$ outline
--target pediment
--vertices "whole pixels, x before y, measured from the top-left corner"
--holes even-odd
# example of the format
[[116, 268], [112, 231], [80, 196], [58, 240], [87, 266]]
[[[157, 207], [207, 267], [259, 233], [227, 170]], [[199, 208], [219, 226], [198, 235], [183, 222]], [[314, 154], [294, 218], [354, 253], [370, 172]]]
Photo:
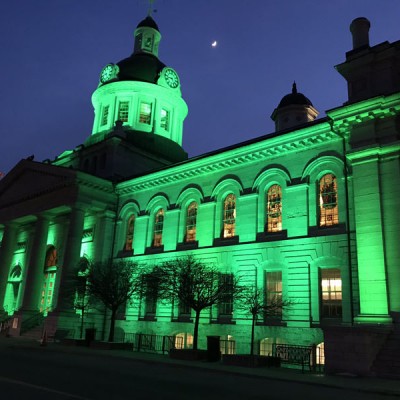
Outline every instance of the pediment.
[[76, 178], [75, 171], [50, 165], [23, 160], [4, 178], [0, 182], [0, 208], [4, 207], [37, 197], [74, 183]]

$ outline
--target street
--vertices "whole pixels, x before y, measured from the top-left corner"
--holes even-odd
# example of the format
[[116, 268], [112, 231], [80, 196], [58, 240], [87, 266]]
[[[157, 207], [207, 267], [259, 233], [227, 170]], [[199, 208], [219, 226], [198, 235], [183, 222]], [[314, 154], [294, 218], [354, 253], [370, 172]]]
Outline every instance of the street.
[[252, 399], [256, 400], [293, 399], [344, 399], [361, 400], [398, 399], [398, 397], [353, 391], [299, 383], [287, 382], [254, 377], [247, 377], [223, 372], [188, 368], [183, 366], [159, 364], [127, 358], [107, 356], [94, 352], [79, 354], [62, 347], [56, 348], [19, 346], [11, 344], [1, 348], [0, 387], [2, 398], [13, 399], [39, 399], [44, 400], [81, 399], [106, 400], [121, 399], [153, 399], [157, 400], [202, 399], [210, 400], [217, 399]]

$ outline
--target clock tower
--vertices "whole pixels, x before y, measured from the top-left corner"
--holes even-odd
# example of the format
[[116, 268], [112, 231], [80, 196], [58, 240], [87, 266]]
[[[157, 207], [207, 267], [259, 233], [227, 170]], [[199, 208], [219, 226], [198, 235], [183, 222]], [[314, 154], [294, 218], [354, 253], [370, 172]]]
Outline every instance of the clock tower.
[[65, 152], [54, 160], [54, 164], [76, 168], [107, 179], [118, 180], [187, 159], [187, 155], [182, 146], [183, 123], [189, 111], [186, 102], [182, 99], [180, 81], [179, 77], [175, 70], [158, 59], [158, 52], [161, 35], [154, 19], [149, 15], [137, 25], [134, 34], [134, 49], [132, 55], [116, 63], [110, 63], [104, 66], [100, 73], [98, 86], [91, 97], [94, 110], [94, 122], [91, 136], [80, 146], [74, 150]]

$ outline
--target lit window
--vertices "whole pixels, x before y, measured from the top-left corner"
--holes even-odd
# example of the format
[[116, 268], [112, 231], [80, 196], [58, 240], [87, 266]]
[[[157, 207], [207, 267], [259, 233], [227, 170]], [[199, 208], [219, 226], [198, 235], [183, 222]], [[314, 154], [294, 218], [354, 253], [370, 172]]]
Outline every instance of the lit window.
[[342, 315], [342, 283], [340, 271], [339, 269], [321, 269], [321, 281], [322, 317], [335, 318], [340, 318]]
[[164, 213], [163, 209], [159, 209], [161, 210], [158, 210], [155, 216], [154, 229], [153, 245], [154, 247], [158, 247], [162, 246], [162, 237], [163, 229], [164, 217]]
[[129, 103], [128, 101], [124, 101], [119, 103], [118, 116], [118, 120], [122, 121], [123, 122], [128, 122], [129, 108]]
[[267, 232], [277, 232], [282, 230], [282, 191], [280, 185], [272, 185], [268, 190], [266, 198], [266, 203]]
[[167, 131], [169, 130], [169, 111], [162, 109], [161, 111], [161, 115], [160, 124], [161, 128]]
[[180, 333], [175, 336], [175, 348], [180, 349], [189, 349], [193, 347], [193, 335], [189, 333]]
[[270, 311], [267, 312], [265, 316], [266, 318], [271, 317], [282, 317], [282, 309], [280, 308], [273, 309], [273, 306], [282, 301], [282, 271], [274, 271], [272, 272], [266, 272], [265, 279], [266, 277], [265, 289], [266, 287], [266, 305], [272, 307]]
[[233, 274], [220, 274], [220, 285], [224, 285], [224, 292], [222, 296], [218, 305], [219, 311], [219, 316], [232, 316], [233, 310], [233, 294], [232, 290], [233, 280]]
[[140, 111], [139, 122], [142, 123], [147, 124], [151, 124], [151, 115], [152, 107], [150, 103], [142, 102], [140, 104]]
[[101, 126], [107, 125], [108, 121], [109, 110], [109, 106], [108, 105], [103, 108], [103, 113], [101, 122]]
[[236, 202], [235, 195], [230, 194], [224, 199], [223, 220], [223, 238], [230, 238], [235, 236], [235, 230], [236, 208]]
[[197, 203], [195, 202], [191, 202], [193, 203], [190, 203], [187, 210], [186, 225], [186, 234], [185, 241], [188, 242], [192, 242], [196, 240], [196, 231], [197, 209]]
[[325, 174], [321, 179], [319, 183], [319, 209], [320, 213], [319, 220], [319, 226], [330, 226], [338, 224], [338, 207], [337, 184], [336, 177], [332, 174]]
[[48, 267], [56, 266], [57, 264], [57, 251], [55, 247], [54, 246], [50, 246], [46, 252], [45, 265], [46, 269]]
[[132, 246], [134, 233], [135, 215], [132, 214], [129, 218], [127, 224], [126, 236], [125, 245], [125, 249], [126, 251], [130, 251], [132, 250]]

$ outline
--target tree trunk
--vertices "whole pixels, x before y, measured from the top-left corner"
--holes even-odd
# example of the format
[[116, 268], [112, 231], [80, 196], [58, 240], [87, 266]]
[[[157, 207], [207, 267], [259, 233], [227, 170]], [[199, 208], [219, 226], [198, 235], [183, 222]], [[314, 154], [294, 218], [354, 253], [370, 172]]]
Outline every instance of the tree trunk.
[[114, 340], [114, 334], [115, 324], [116, 314], [117, 310], [112, 310], [111, 314], [110, 327], [108, 342], [113, 342]]
[[253, 314], [252, 317], [252, 321], [251, 338], [251, 344], [250, 355], [253, 356], [254, 354], [254, 336], [255, 330], [256, 314]]
[[81, 310], [82, 313], [81, 316], [80, 333], [80, 339], [84, 338], [83, 337], [84, 320], [84, 306]]
[[200, 312], [202, 311], [195, 310], [195, 322], [194, 326], [193, 343], [193, 349], [196, 350], [197, 350], [198, 344], [198, 330], [199, 326]]

